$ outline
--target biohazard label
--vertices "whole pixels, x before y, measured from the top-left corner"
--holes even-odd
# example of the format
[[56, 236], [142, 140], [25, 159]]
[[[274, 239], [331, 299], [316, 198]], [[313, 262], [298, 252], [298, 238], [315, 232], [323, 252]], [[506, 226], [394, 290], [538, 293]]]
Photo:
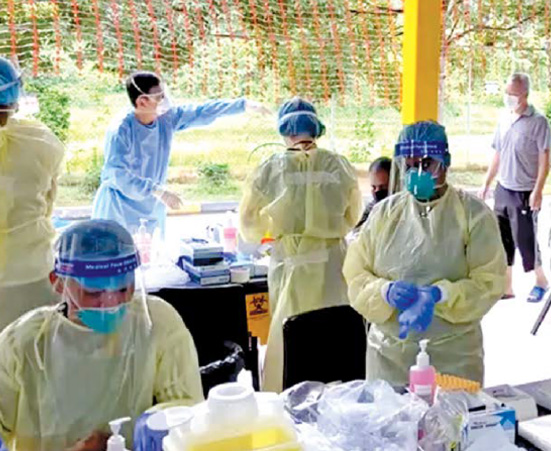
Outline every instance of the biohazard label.
[[261, 344], [266, 344], [268, 337], [271, 319], [269, 301], [269, 293], [255, 293], [253, 294], [246, 295], [246, 305], [247, 313], [248, 329], [251, 334], [259, 339]]

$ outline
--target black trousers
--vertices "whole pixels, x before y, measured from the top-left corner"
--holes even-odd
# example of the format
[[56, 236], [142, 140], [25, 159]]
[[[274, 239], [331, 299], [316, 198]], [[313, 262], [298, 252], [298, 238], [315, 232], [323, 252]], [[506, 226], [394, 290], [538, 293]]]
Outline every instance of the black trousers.
[[505, 188], [498, 184], [495, 193], [495, 201], [494, 210], [497, 216], [503, 244], [506, 252], [508, 265], [512, 266], [514, 263], [515, 249], [518, 248], [522, 258], [523, 266], [525, 272], [533, 271], [536, 266], [541, 266], [541, 257], [537, 240], [537, 213], [531, 210], [529, 204], [529, 198], [532, 191], [513, 191]]

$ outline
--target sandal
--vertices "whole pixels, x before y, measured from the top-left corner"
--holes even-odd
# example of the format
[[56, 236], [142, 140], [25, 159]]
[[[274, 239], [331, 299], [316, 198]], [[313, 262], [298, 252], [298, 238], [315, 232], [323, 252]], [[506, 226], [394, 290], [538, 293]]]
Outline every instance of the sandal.
[[502, 295], [501, 300], [503, 300], [515, 298], [515, 295], [514, 294], [510, 294], [506, 293], [507, 294], [503, 294], [503, 297]]
[[548, 290], [547, 288], [543, 288], [538, 286], [534, 286], [528, 297], [527, 301], [531, 303], [538, 303], [542, 301], [545, 295]]

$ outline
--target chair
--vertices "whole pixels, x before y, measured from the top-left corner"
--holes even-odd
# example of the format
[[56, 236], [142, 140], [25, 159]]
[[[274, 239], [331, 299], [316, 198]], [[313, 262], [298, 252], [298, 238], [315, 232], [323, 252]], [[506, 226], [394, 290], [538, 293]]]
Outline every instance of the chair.
[[284, 364], [283, 387], [285, 389], [307, 380], [327, 383], [335, 381], [340, 381], [344, 382], [357, 379], [365, 379], [366, 351], [366, 326], [363, 317], [347, 304], [342, 306], [330, 307], [297, 315], [286, 319], [283, 325], [284, 347]]

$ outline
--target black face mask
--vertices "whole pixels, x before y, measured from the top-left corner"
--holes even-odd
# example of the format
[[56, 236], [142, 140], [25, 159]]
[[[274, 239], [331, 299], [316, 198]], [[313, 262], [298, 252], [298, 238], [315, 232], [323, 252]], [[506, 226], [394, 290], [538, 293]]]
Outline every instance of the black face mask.
[[388, 197], [388, 190], [386, 189], [383, 189], [376, 191], [373, 195], [374, 198], [377, 203]]

